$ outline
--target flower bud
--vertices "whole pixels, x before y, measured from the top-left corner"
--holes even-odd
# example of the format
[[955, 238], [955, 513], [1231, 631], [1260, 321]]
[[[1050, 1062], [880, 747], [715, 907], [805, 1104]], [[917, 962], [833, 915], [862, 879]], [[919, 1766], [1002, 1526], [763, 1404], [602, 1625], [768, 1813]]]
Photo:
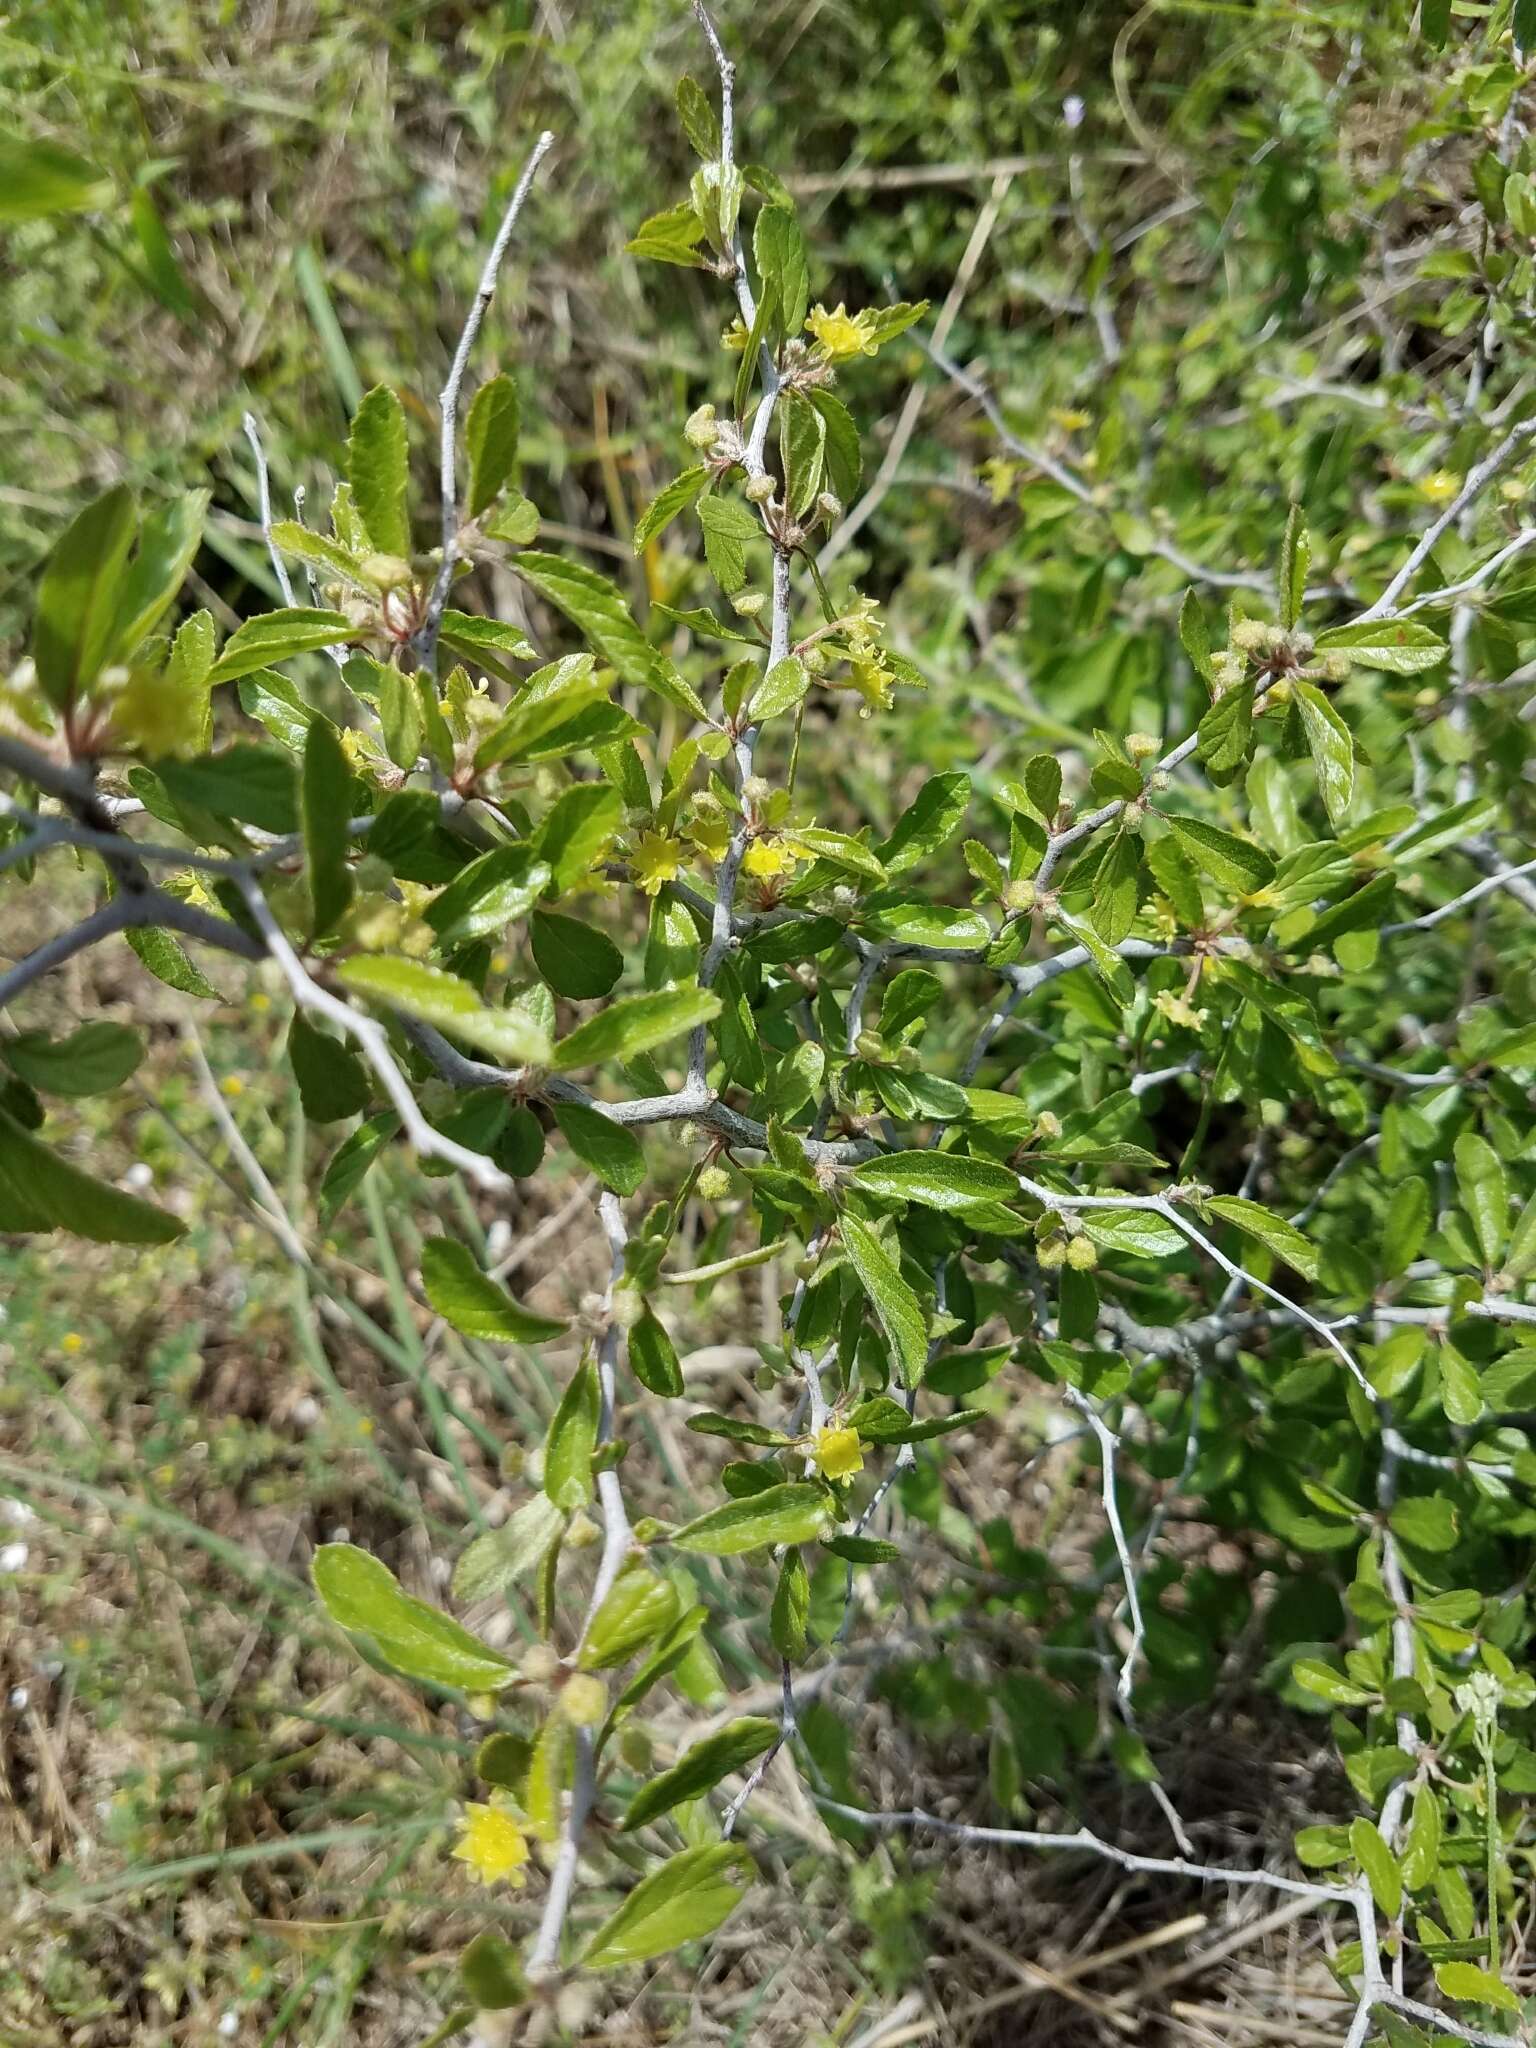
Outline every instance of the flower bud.
[[601, 1678], [592, 1673], [574, 1672], [561, 1689], [559, 1700], [561, 1712], [568, 1721], [579, 1728], [596, 1726], [606, 1714], [608, 1701], [607, 1689]]
[[842, 500], [832, 491], [823, 491], [818, 496], [816, 502], [817, 509], [825, 520], [831, 523], [841, 518], [843, 511]]
[[750, 620], [757, 617], [764, 609], [766, 602], [764, 592], [746, 591], [732, 597], [730, 601], [737, 615]]
[[1069, 1242], [1065, 1237], [1057, 1236], [1041, 1242], [1036, 1248], [1036, 1257], [1041, 1267], [1048, 1270], [1059, 1268], [1067, 1262]]
[[702, 1169], [696, 1184], [696, 1191], [701, 1199], [713, 1203], [726, 1198], [731, 1194], [733, 1185], [729, 1173], [716, 1163]]
[[537, 1642], [528, 1647], [520, 1660], [519, 1669], [523, 1678], [534, 1684], [549, 1684], [561, 1667], [561, 1661], [555, 1650], [548, 1644]]
[[688, 418], [684, 427], [684, 437], [691, 446], [702, 452], [711, 448], [718, 437], [718, 427], [716, 409], [712, 403], [705, 403], [698, 407]]
[[1004, 908], [1011, 914], [1022, 914], [1034, 910], [1038, 897], [1037, 887], [1031, 879], [1017, 879], [1006, 883], [1003, 895]]
[[1093, 1269], [1098, 1263], [1097, 1252], [1093, 1242], [1085, 1235], [1077, 1235], [1068, 1240], [1065, 1249], [1065, 1264], [1074, 1271], [1085, 1272]]
[[1059, 1138], [1062, 1132], [1062, 1123], [1054, 1112], [1045, 1109], [1038, 1115], [1035, 1127], [1035, 1134], [1042, 1139], [1053, 1140]]
[[619, 1751], [624, 1764], [633, 1771], [644, 1772], [650, 1768], [653, 1757], [653, 1745], [648, 1732], [631, 1722], [624, 1725], [619, 1735]]
[[580, 1551], [601, 1541], [601, 1532], [595, 1523], [583, 1512], [579, 1512], [572, 1519], [567, 1528], [564, 1542], [567, 1549]]
[[765, 472], [748, 479], [743, 493], [748, 502], [759, 506], [769, 503], [775, 495], [775, 481], [771, 475]]

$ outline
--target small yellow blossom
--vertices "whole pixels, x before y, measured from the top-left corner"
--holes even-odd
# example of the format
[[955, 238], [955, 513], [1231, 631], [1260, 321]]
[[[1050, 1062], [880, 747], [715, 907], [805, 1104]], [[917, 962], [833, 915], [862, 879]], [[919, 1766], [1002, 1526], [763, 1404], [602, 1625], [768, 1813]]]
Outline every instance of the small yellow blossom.
[[757, 879], [778, 879], [790, 874], [797, 864], [799, 857], [782, 838], [756, 838], [749, 843], [743, 856], [742, 867], [747, 876]]
[[1050, 416], [1053, 422], [1065, 432], [1076, 432], [1092, 425], [1092, 415], [1081, 410], [1057, 408], [1051, 411]]
[[268, 1012], [272, 1006], [271, 998], [265, 992], [257, 991], [249, 997], [249, 1007], [254, 1013], [261, 1014]]
[[695, 847], [712, 862], [717, 862], [724, 857], [730, 842], [730, 824], [723, 812], [715, 814], [697, 813], [688, 827], [688, 835]]
[[1433, 503], [1445, 503], [1454, 498], [1461, 487], [1462, 479], [1456, 473], [1441, 469], [1430, 472], [1418, 480], [1418, 488], [1421, 495]]
[[244, 1081], [237, 1075], [227, 1075], [220, 1083], [220, 1092], [227, 1097], [236, 1098], [244, 1092]]
[[852, 688], [864, 699], [865, 714], [872, 710], [891, 710], [894, 700], [894, 680], [876, 651], [853, 653], [850, 659], [849, 681]]
[[818, 1430], [812, 1453], [815, 1464], [825, 1477], [841, 1484], [849, 1484], [863, 1469], [862, 1445], [856, 1429], [844, 1426], [828, 1426]]
[[876, 353], [876, 344], [870, 341], [866, 329], [859, 316], [850, 316], [841, 301], [835, 311], [829, 312], [819, 303], [806, 318], [805, 325], [830, 361], [835, 362]]
[[79, 1332], [69, 1331], [61, 1338], [61, 1348], [66, 1355], [76, 1355], [83, 1349], [85, 1340]]
[[681, 842], [667, 835], [648, 831], [640, 835], [631, 857], [631, 863], [636, 883], [647, 895], [656, 896], [666, 882], [675, 880], [680, 873], [684, 851]]
[[1171, 1023], [1195, 1031], [1202, 1029], [1207, 1021], [1208, 1012], [1204, 1009], [1195, 1009], [1185, 995], [1171, 992], [1162, 992], [1154, 998], [1154, 1007]]
[[519, 1888], [525, 1883], [529, 1849], [523, 1830], [509, 1808], [500, 1802], [489, 1804], [467, 1803], [461, 1836], [451, 1855], [469, 1865], [478, 1880], [488, 1886], [504, 1879]]

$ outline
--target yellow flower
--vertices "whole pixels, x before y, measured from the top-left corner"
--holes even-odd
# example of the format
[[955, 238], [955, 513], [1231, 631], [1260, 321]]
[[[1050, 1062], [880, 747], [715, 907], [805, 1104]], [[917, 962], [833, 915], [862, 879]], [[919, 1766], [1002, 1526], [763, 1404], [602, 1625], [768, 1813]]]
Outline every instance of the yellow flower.
[[1454, 498], [1461, 487], [1462, 479], [1456, 473], [1441, 469], [1426, 474], [1418, 480], [1418, 488], [1421, 494], [1432, 503], [1445, 503]]
[[862, 1446], [857, 1431], [849, 1427], [828, 1426], [818, 1430], [812, 1453], [815, 1464], [824, 1476], [838, 1483], [848, 1484], [863, 1468]]
[[1079, 409], [1066, 409], [1056, 408], [1051, 411], [1050, 417], [1056, 425], [1066, 432], [1073, 432], [1089, 427], [1092, 423], [1092, 415]]
[[800, 858], [783, 839], [756, 838], [749, 843], [743, 856], [742, 867], [746, 874], [756, 879], [774, 879], [790, 874]]
[[640, 835], [631, 857], [631, 863], [636, 883], [648, 895], [655, 896], [666, 882], [676, 879], [680, 872], [683, 856], [683, 847], [679, 841], [667, 835], [648, 831]]
[[85, 1340], [79, 1332], [69, 1331], [61, 1338], [61, 1349], [68, 1355], [76, 1355], [83, 1349]]
[[504, 1879], [516, 1887], [524, 1885], [529, 1854], [527, 1839], [512, 1812], [502, 1803], [485, 1804], [469, 1803], [466, 1807], [462, 1834], [451, 1855], [467, 1863], [480, 1881], [488, 1886]]
[[1171, 1023], [1193, 1031], [1198, 1031], [1203, 1028], [1208, 1016], [1208, 1010], [1195, 1008], [1184, 994], [1165, 991], [1154, 997], [1154, 1007]]
[[876, 353], [876, 345], [869, 340], [861, 316], [850, 316], [841, 301], [835, 311], [829, 312], [819, 303], [805, 320], [805, 327], [813, 336], [829, 360], [833, 362]]
[[877, 651], [864, 652], [851, 655], [849, 681], [853, 689], [863, 698], [866, 710], [889, 710], [893, 704], [894, 679], [884, 666]]

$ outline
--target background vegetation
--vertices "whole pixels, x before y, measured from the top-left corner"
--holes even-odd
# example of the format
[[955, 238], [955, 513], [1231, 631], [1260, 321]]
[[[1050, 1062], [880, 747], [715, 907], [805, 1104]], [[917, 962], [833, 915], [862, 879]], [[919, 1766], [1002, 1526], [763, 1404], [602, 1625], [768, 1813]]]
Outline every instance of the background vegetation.
[[[820, 823], [890, 826], [929, 774], [963, 767], [985, 805], [1042, 748], [1083, 786], [1097, 728], [1181, 736], [1205, 702], [1178, 638], [1182, 596], [1272, 598], [1289, 504], [1304, 508], [1323, 620], [1375, 594], [1529, 396], [1532, 186], [1509, 6], [1426, 8], [1427, 41], [1398, 4], [1085, 6], [731, 0], [718, 19], [740, 70], [740, 156], [769, 164], [795, 192], [827, 305], [931, 299], [929, 338], [997, 399], [1002, 423], [907, 336], [844, 374], [870, 441], [864, 501], [827, 565], [860, 576], [929, 686], [874, 722], [846, 703], [808, 713], [803, 772]], [[453, 1181], [389, 1161], [345, 1208], [314, 1214], [319, 1141], [299, 1112], [280, 997], [230, 964], [200, 1025], [118, 951], [87, 956], [31, 1004], [33, 1025], [100, 1010], [153, 1026], [126, 1110], [72, 1109], [81, 1150], [189, 1221], [169, 1252], [8, 1240], [3, 1275], [0, 1801], [0, 2038], [8, 2042], [416, 2042], [452, 2003], [452, 1957], [491, 1910], [443, 1861], [475, 1744], [470, 1724], [341, 1654], [305, 1583], [311, 1547], [344, 1531], [427, 1590], [477, 1527], [504, 1514], [507, 1445], [541, 1437], [569, 1360], [521, 1369], [427, 1322], [410, 1292], [421, 1237], [441, 1228], [521, 1257], [522, 1298], [561, 1314], [602, 1281], [585, 1175], [565, 1158], [494, 1221]], [[516, 368], [524, 396], [523, 485], [558, 543], [650, 602], [703, 602], [698, 548], [680, 530], [634, 554], [640, 509], [689, 459], [678, 425], [722, 384], [718, 280], [636, 261], [624, 244], [686, 181], [692, 158], [671, 111], [675, 76], [709, 70], [689, 11], [657, 0], [621, 5], [95, 4], [42, 0], [0, 25], [0, 133], [70, 144], [106, 173], [95, 211], [0, 225], [0, 642], [23, 645], [38, 564], [84, 496], [125, 479], [150, 503], [200, 483], [214, 502], [192, 589], [225, 628], [276, 601], [242, 415], [262, 420], [278, 498], [326, 502], [353, 407], [379, 381], [405, 397], [420, 480], [432, 475], [437, 392], [495, 220], [537, 129], [557, 133], [484, 331], [482, 368]], [[909, 1556], [896, 1585], [871, 1585], [858, 1649], [802, 1726], [827, 1784], [979, 1818], [1026, 1818], [1043, 1780], [1119, 1841], [1166, 1849], [1154, 1774], [1211, 1860], [1283, 1863], [1297, 1829], [1346, 1822], [1360, 1802], [1296, 1656], [1346, 1638], [1351, 1564], [1288, 1487], [1262, 1527], [1224, 1509], [1214, 1451], [1196, 1513], [1162, 1447], [1131, 1458], [1141, 1522], [1165, 1489], [1176, 1560], [1153, 1577], [1140, 1741], [1060, 1669], [1095, 1643], [1093, 1604], [1112, 1568], [1090, 1439], [1048, 1452], [1063, 1413], [1041, 1378], [1015, 1384], [963, 1464], [922, 1460], [900, 1490]], [[1332, 1932], [1247, 1894], [1210, 1930], [1211, 1895], [982, 1849], [933, 1853], [826, 1824], [790, 1773], [773, 1774], [753, 1810], [773, 1841], [751, 1915], [623, 1995], [587, 1989], [559, 2022], [574, 2039], [861, 2043], [1338, 2040], [1352, 2003], [1328, 1969]], [[1528, 852], [1530, 592], [1520, 564], [1476, 600], [1454, 681], [1357, 675], [1345, 688], [1372, 806], [1442, 810], [1484, 794], [1505, 855]], [[1235, 1191], [1265, 1129], [1266, 1198], [1297, 1212], [1350, 1142], [1380, 1146], [1381, 1175], [1333, 1221], [1333, 1292], [1369, 1302], [1392, 1182], [1420, 1171], [1448, 1211], [1454, 1101], [1370, 1074], [1326, 1132], [1310, 1104], [1213, 1101], [1187, 1078], [1137, 1093], [1158, 1152]], [[1345, 1036], [1425, 1080], [1527, 1021], [1536, 984], [1528, 902], [1500, 893], [1395, 966], [1365, 961], [1339, 1020]], [[691, 1393], [745, 1404], [789, 1274], [770, 1266], [691, 1293], [676, 1332]], [[1002, 1042], [1043, 1104], [1121, 1085], [1128, 1057], [1080, 976]], [[701, 1711], [770, 1711], [778, 1671], [759, 1633], [761, 1587], [719, 1577], [734, 1611], [656, 1742], [681, 1740]], [[1320, 1471], [1338, 1418], [1295, 1373], [1219, 1426], [1290, 1467]], [[1445, 586], [1526, 529], [1530, 470], [1511, 466], [1426, 579]], [[1530, 1518], [1517, 1493], [1462, 1581], [1507, 1592], [1506, 1648], [1523, 1655]], [[665, 1419], [644, 1424], [654, 1512], [692, 1511], [690, 1446]], [[1528, 1859], [1517, 1822], [1509, 1844], [1506, 1981], [1524, 1987]], [[1529, 1179], [1529, 1088], [1495, 1103], [1508, 1169]], [[24, 953], [49, 909], [8, 900], [0, 951]], [[497, 569], [480, 576], [484, 608], [518, 617], [518, 588]], [[814, 1587], [813, 1633], [837, 1628], [841, 1575]], [[1414, 873], [1401, 916], [1455, 893]], [[705, 1261], [716, 1217], [700, 1204], [686, 1230]]]

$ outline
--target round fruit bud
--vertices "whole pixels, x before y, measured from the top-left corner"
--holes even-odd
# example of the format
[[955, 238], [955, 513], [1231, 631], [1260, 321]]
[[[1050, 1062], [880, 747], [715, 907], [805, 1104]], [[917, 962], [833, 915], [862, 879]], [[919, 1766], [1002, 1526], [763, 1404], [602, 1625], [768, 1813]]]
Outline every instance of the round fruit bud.
[[578, 1512], [568, 1525], [565, 1537], [565, 1547], [572, 1550], [580, 1550], [591, 1547], [601, 1541], [601, 1530], [584, 1512]]
[[718, 427], [716, 409], [713, 404], [705, 403], [698, 407], [688, 418], [684, 427], [684, 436], [690, 445], [702, 452], [712, 447], [718, 436]]
[[1065, 1256], [1067, 1266], [1076, 1271], [1083, 1272], [1091, 1270], [1098, 1264], [1096, 1248], [1091, 1240], [1085, 1235], [1079, 1235], [1068, 1239]]
[[1239, 620], [1232, 626], [1230, 636], [1232, 646], [1246, 652], [1255, 652], [1268, 646], [1270, 629], [1262, 622], [1254, 620]]
[[645, 1301], [639, 1289], [631, 1284], [623, 1284], [615, 1291], [612, 1307], [612, 1319], [620, 1330], [627, 1332], [633, 1329], [645, 1314]]
[[702, 1200], [717, 1202], [731, 1195], [733, 1183], [728, 1172], [717, 1164], [705, 1167], [701, 1172], [696, 1183], [696, 1191]]
[[828, 658], [824, 649], [818, 644], [806, 649], [801, 658], [808, 673], [813, 676], [820, 676], [825, 674], [828, 664]]
[[1011, 914], [1024, 914], [1034, 909], [1038, 898], [1038, 891], [1033, 881], [1026, 879], [1018, 879], [1007, 882], [1003, 895], [1004, 908]]
[[528, 1647], [520, 1660], [519, 1669], [522, 1677], [532, 1684], [548, 1684], [561, 1668], [561, 1661], [555, 1650], [548, 1644], [537, 1642]]
[[1061, 1122], [1054, 1112], [1047, 1110], [1040, 1112], [1036, 1121], [1035, 1132], [1038, 1137], [1049, 1140], [1053, 1140], [1060, 1137], [1062, 1132]]
[[744, 488], [744, 496], [751, 504], [762, 505], [771, 501], [775, 493], [775, 482], [771, 475], [764, 473], [749, 479]]
[[738, 616], [749, 619], [755, 618], [763, 611], [766, 601], [764, 593], [749, 591], [732, 597], [730, 601]]
[[1133, 733], [1127, 737], [1125, 744], [1127, 752], [1133, 761], [1144, 760], [1157, 755], [1159, 743], [1154, 737], [1141, 733]]
[[757, 1391], [764, 1394], [772, 1393], [777, 1384], [777, 1377], [772, 1368], [766, 1365], [760, 1365], [754, 1373], [754, 1386]]
[[513, 1482], [519, 1481], [523, 1476], [527, 1466], [527, 1454], [523, 1445], [510, 1441], [503, 1444], [500, 1456], [500, 1468], [504, 1477]]
[[594, 1674], [578, 1672], [571, 1675], [560, 1691], [560, 1707], [565, 1718], [577, 1727], [591, 1727], [597, 1725], [606, 1714], [608, 1701], [607, 1689], [602, 1679]]
[[878, 1034], [870, 1030], [862, 1030], [856, 1037], [854, 1049], [861, 1058], [873, 1062], [883, 1061], [887, 1055], [886, 1046]]
[[1322, 662], [1322, 668], [1325, 679], [1331, 682], [1341, 683], [1349, 679], [1352, 665], [1348, 654], [1342, 650], [1326, 650]]
[[921, 1058], [916, 1048], [912, 1046], [903, 1046], [895, 1050], [893, 1057], [898, 1071], [910, 1073], [918, 1070], [921, 1065]]
[[410, 564], [400, 558], [389, 554], [378, 553], [367, 556], [359, 565], [359, 574], [383, 590], [394, 589], [411, 582]]
[[619, 1739], [619, 1749], [622, 1760], [629, 1769], [639, 1772], [649, 1769], [653, 1759], [653, 1745], [649, 1734], [643, 1729], [629, 1722], [622, 1728]]
[[752, 805], [760, 805], [772, 794], [772, 786], [766, 778], [758, 775], [748, 775], [740, 786], [743, 800]]
[[816, 505], [823, 518], [830, 523], [841, 518], [843, 510], [842, 500], [832, 491], [823, 491], [817, 496]]
[[1069, 1241], [1065, 1237], [1055, 1236], [1044, 1241], [1037, 1246], [1036, 1257], [1041, 1267], [1048, 1270], [1058, 1268], [1067, 1262]]

